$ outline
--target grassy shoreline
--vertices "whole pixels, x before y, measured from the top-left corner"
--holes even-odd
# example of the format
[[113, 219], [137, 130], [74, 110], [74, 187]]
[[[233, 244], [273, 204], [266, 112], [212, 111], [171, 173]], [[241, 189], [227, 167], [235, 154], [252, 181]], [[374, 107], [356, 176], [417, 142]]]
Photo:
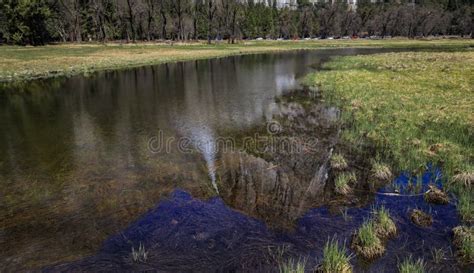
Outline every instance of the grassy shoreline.
[[351, 48], [420, 48], [443, 49], [460, 49], [474, 46], [474, 41], [469, 39], [415, 40], [399, 39], [391, 40], [330, 40], [308, 41], [251, 41], [233, 45], [224, 43], [208, 45], [201, 42], [189, 44], [154, 44], [150, 43], [130, 44], [62, 44], [37, 47], [0, 46], [0, 82], [8, 82], [21, 81], [60, 76], [68, 76], [80, 74], [86, 74], [99, 71], [129, 68], [173, 62], [193, 60], [249, 54], [283, 51], [306, 49]]
[[474, 192], [471, 187], [474, 174], [473, 156], [474, 152], [474, 117], [471, 111], [474, 104], [474, 50], [455, 52], [417, 52], [387, 53], [364, 56], [339, 57], [326, 64], [324, 70], [310, 75], [306, 78], [307, 84], [318, 86], [329, 104], [340, 107], [345, 128], [342, 135], [343, 141], [360, 150], [367, 146], [375, 148], [377, 158], [388, 163], [397, 171], [410, 171], [416, 174], [421, 173], [429, 162], [441, 166], [452, 189], [463, 195], [459, 200], [458, 209], [463, 219], [468, 222], [472, 221], [472, 211]]

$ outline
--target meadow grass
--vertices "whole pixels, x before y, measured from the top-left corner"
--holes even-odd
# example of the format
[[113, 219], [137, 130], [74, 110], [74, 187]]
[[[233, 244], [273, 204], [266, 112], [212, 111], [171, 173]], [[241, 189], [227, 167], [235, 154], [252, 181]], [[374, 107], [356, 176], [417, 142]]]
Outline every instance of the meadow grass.
[[352, 268], [350, 262], [351, 257], [346, 254], [346, 250], [341, 246], [339, 244], [335, 239], [331, 239], [333, 240], [327, 242], [323, 250], [323, 261], [321, 271], [324, 273], [347, 273], [352, 272]]
[[459, 196], [457, 208], [459, 213], [464, 221], [469, 222], [474, 222], [474, 203], [473, 194], [472, 190], [470, 191], [463, 191], [458, 194]]
[[305, 49], [339, 48], [350, 47], [369, 47], [408, 48], [457, 49], [472, 46], [473, 42], [469, 39], [452, 40], [448, 39], [428, 41], [424, 40], [392, 39], [388, 40], [331, 40], [309, 41], [247, 41], [232, 45], [225, 42], [209, 45], [202, 42], [188, 43], [148, 43], [126, 44], [112, 43], [102, 44], [96, 43], [51, 45], [38, 47], [0, 46], [0, 82], [22, 80], [88, 73], [96, 71], [151, 65], [162, 63], [220, 57], [234, 55]]
[[[444, 52], [412, 52], [377, 54], [368, 56], [359, 56], [339, 57], [326, 64], [324, 70], [308, 76], [307, 83], [318, 87], [323, 93], [324, 98], [329, 104], [338, 106], [342, 111], [342, 119], [346, 126], [341, 138], [354, 147], [364, 150], [367, 146], [373, 147], [376, 152], [374, 156], [388, 163], [396, 171], [409, 171], [421, 174], [428, 162], [442, 167], [447, 181], [456, 192], [463, 192], [467, 189], [470, 195], [466, 195], [460, 205], [472, 204], [472, 194], [470, 187], [472, 178], [474, 146], [474, 116], [472, 112], [474, 101], [474, 50]], [[460, 210], [462, 214], [471, 213], [462, 217], [472, 217], [472, 209]]]
[[415, 261], [410, 257], [404, 261], [399, 265], [399, 272], [402, 273], [424, 273], [425, 271], [425, 266], [423, 260], [419, 259]]

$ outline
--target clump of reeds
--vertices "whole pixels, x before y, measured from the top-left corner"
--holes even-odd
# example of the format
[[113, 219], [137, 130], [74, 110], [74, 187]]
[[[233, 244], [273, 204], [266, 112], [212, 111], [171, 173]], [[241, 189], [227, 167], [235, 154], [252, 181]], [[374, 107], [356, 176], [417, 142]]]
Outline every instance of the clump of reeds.
[[354, 235], [351, 246], [356, 252], [364, 258], [370, 260], [380, 256], [385, 252], [385, 243], [387, 239], [394, 237], [397, 233], [397, 228], [394, 222], [391, 218], [389, 211], [382, 206], [381, 207], [372, 211], [372, 218], [371, 218], [362, 224]]
[[413, 209], [410, 214], [410, 217], [413, 222], [417, 225], [423, 227], [427, 227], [432, 225], [433, 221], [433, 220], [432, 216], [422, 211], [417, 209]]
[[463, 221], [470, 222], [474, 221], [474, 205], [473, 192], [471, 191], [462, 191], [459, 195], [458, 203], [457, 207], [459, 214], [460, 214]]
[[391, 218], [389, 211], [384, 208], [386, 207], [381, 206], [380, 208], [376, 210], [376, 209], [373, 210], [374, 218], [374, 224], [377, 235], [382, 239], [387, 239], [393, 237], [397, 234], [397, 228], [394, 222]]
[[134, 262], [146, 262], [148, 258], [148, 253], [145, 249], [145, 246], [141, 243], [140, 242], [139, 247], [137, 250], [132, 246], [132, 257]]
[[335, 189], [336, 193], [340, 194], [345, 195], [349, 194], [352, 190], [351, 191], [350, 183], [356, 182], [357, 180], [356, 174], [352, 172], [350, 173], [343, 173], [337, 176], [335, 180]]
[[306, 269], [306, 262], [303, 260], [293, 261], [295, 260], [291, 259], [286, 262], [281, 264], [279, 267], [279, 272], [282, 273], [305, 273]]
[[425, 201], [429, 203], [444, 205], [449, 203], [449, 198], [447, 194], [441, 190], [436, 187], [436, 186], [431, 185], [430, 184], [429, 189], [424, 195]]
[[453, 229], [453, 237], [453, 243], [456, 247], [458, 251], [457, 252], [458, 257], [464, 262], [469, 264], [470, 263], [474, 263], [474, 227], [460, 226]]
[[462, 172], [455, 175], [454, 175], [452, 179], [454, 183], [462, 185], [469, 188], [471, 187], [474, 180], [474, 171], [465, 171], [467, 172]]
[[333, 240], [327, 242], [324, 248], [323, 253], [323, 263], [318, 271], [324, 273], [352, 273], [352, 268], [350, 262], [351, 256], [347, 255], [345, 249], [341, 246], [339, 244], [335, 239], [331, 239]]
[[389, 166], [385, 164], [375, 161], [372, 164], [371, 174], [373, 178], [374, 178], [380, 181], [389, 181], [392, 177], [392, 173]]
[[380, 256], [385, 252], [385, 248], [382, 241], [378, 236], [372, 220], [370, 220], [363, 223], [362, 225], [357, 231], [353, 238], [351, 246], [357, 254], [361, 255], [365, 259], [371, 260]]
[[410, 257], [404, 261], [399, 265], [399, 272], [402, 273], [424, 273], [425, 271], [425, 265], [422, 259], [419, 259], [415, 261]]
[[334, 154], [331, 158], [330, 164], [332, 169], [334, 169], [340, 171], [344, 170], [348, 168], [348, 164], [346, 160], [343, 155], [339, 154]]

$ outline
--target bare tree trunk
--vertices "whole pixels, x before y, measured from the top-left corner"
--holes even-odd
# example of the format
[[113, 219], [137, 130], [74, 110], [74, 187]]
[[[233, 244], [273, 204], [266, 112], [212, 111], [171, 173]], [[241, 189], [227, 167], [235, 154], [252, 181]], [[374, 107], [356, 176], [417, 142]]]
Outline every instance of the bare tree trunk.
[[133, 7], [131, 1], [133, 0], [127, 0], [127, 4], [128, 8], [129, 17], [128, 17], [131, 29], [132, 39], [133, 42], [137, 41], [136, 40], [135, 28], [134, 24], [134, 20]]
[[208, 40], [208, 44], [212, 44], [211, 43], [212, 27], [213, 19], [215, 11], [215, 7], [213, 6], [213, 2], [212, 0], [208, 0], [208, 31], [207, 29], [208, 34], [207, 36]]
[[161, 30], [161, 35], [163, 40], [166, 40], [167, 33], [166, 32], [166, 26], [168, 22], [166, 16], [166, 14], [164, 0], [161, 0], [160, 5], [160, 11], [162, 23]]

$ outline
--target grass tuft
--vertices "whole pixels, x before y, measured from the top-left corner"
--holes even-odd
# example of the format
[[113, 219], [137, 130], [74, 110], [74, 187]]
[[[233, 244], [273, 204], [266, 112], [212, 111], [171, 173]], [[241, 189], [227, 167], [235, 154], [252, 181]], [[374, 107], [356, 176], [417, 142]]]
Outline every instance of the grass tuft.
[[279, 266], [279, 272], [282, 273], [305, 273], [306, 267], [306, 262], [301, 260], [295, 261], [292, 258], [285, 263], [284, 263]]
[[373, 162], [371, 172], [372, 176], [376, 179], [382, 181], [389, 181], [392, 177], [392, 173], [389, 166], [385, 164], [377, 162]]
[[140, 242], [139, 247], [137, 250], [132, 246], [132, 258], [134, 262], [140, 263], [144, 263], [147, 261], [148, 257], [148, 253], [145, 249], [144, 245], [141, 243]]
[[353, 238], [351, 246], [356, 252], [356, 253], [360, 255], [364, 258], [370, 260], [380, 256], [385, 252], [385, 248], [381, 240], [378, 236], [372, 220], [370, 220], [363, 223], [362, 225], [357, 231]]
[[426, 202], [440, 205], [444, 205], [449, 203], [449, 198], [447, 194], [435, 186], [430, 185], [429, 188], [429, 190], [424, 194], [424, 198]]
[[474, 227], [459, 226], [453, 229], [453, 235], [453, 243], [456, 247], [458, 249], [457, 254], [461, 261], [465, 263], [470, 264], [474, 263]]
[[353, 183], [357, 181], [357, 177], [356, 177], [355, 173], [351, 172], [352, 173], [343, 173], [337, 176], [337, 177], [335, 181], [335, 191], [340, 194], [345, 195], [349, 194], [351, 191], [350, 183]]
[[419, 259], [415, 261], [414, 261], [411, 257], [407, 259], [399, 265], [399, 272], [402, 273], [424, 273], [425, 271], [425, 265], [422, 259]]
[[474, 205], [473, 192], [471, 191], [463, 191], [459, 193], [458, 205], [457, 206], [458, 211], [461, 216], [462, 220], [466, 222], [473, 222], [474, 220]]
[[472, 186], [474, 179], [474, 172], [472, 171], [467, 171], [455, 175], [453, 176], [452, 181], [456, 184], [460, 184], [464, 186], [465, 187], [469, 188]]
[[383, 206], [379, 207], [381, 208], [375, 209], [373, 210], [374, 218], [375, 219], [374, 224], [375, 229], [377, 234], [380, 238], [385, 239], [393, 237], [397, 234], [397, 228], [394, 222], [391, 218], [391, 216], [388, 210]]
[[330, 165], [331, 163], [331, 168], [332, 168], [339, 171], [344, 170], [348, 168], [348, 164], [346, 160], [343, 155], [339, 154], [334, 154], [331, 158]]
[[432, 216], [422, 211], [417, 209], [413, 209], [410, 214], [410, 217], [413, 222], [417, 225], [423, 227], [427, 227], [432, 225], [433, 221], [433, 220]]
[[327, 242], [324, 248], [323, 253], [323, 260], [321, 272], [326, 273], [348, 273], [352, 272], [352, 268], [350, 262], [351, 257], [347, 255], [345, 249], [339, 246], [338, 242], [334, 239]]

